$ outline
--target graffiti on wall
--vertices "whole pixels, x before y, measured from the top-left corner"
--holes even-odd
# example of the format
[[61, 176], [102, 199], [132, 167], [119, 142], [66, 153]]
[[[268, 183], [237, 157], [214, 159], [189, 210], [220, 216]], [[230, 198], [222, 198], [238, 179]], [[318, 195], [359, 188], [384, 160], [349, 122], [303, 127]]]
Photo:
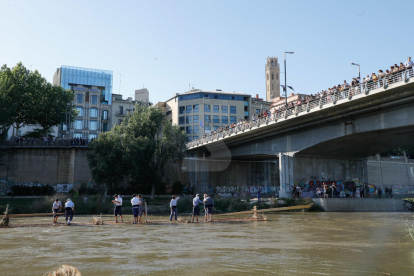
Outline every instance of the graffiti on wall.
[[254, 197], [256, 196], [260, 188], [260, 190], [262, 194], [275, 194], [279, 192], [279, 187], [273, 186], [249, 186], [243, 185], [245, 186], [217, 186], [216, 189], [216, 194], [222, 197], [237, 197], [241, 194], [242, 195], [249, 195]]
[[[81, 183], [69, 184], [47, 184], [36, 182], [22, 182], [24, 181], [15, 182], [8, 180], [0, 179], [0, 195], [6, 195], [11, 192], [12, 186], [17, 185], [29, 187], [42, 187], [48, 185], [49, 185], [54, 188], [56, 192], [61, 193], [67, 193], [71, 191], [72, 190], [76, 191], [80, 188], [82, 184]], [[87, 187], [92, 188], [98, 188], [98, 186], [94, 183], [86, 183]]]

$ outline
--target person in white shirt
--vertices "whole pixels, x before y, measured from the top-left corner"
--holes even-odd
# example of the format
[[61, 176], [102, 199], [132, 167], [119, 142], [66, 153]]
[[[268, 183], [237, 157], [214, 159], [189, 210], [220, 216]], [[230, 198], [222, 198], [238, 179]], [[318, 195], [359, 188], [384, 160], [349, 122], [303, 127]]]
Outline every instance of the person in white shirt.
[[175, 197], [175, 195], [173, 195], [170, 203], [171, 213], [170, 218], [170, 222], [171, 222], [173, 217], [175, 217], [176, 222], [177, 220], [177, 204], [179, 197]]
[[[65, 210], [66, 218], [65, 220], [67, 225], [71, 225], [71, 221], [73, 220], [74, 204], [71, 200], [72, 199], [68, 198], [66, 203], [65, 204]], [[69, 217], [69, 221], [68, 219]]]
[[60, 199], [55, 199], [55, 202], [53, 203], [52, 210], [53, 214], [54, 212], [53, 223], [57, 223], [58, 215], [56, 214], [60, 213], [61, 209], [62, 209], [62, 205], [60, 201], [58, 200]]
[[134, 194], [131, 200], [133, 214], [134, 218], [134, 223], [132, 224], [137, 224], [138, 222], [138, 218], [140, 206], [140, 201], [138, 197]]
[[410, 77], [411, 76], [413, 76], [413, 69], [412, 67], [414, 66], [414, 62], [412, 60], [411, 62], [411, 57], [408, 57], [408, 59], [405, 63], [405, 67], [408, 69]]
[[195, 198], [193, 200], [193, 207], [192, 222], [194, 222], [194, 217], [196, 217], [197, 222], [199, 221], [200, 209], [199, 205], [200, 203], [203, 204], [203, 200], [202, 202], [199, 198], [199, 194], [196, 194]]
[[120, 195], [114, 195], [115, 199], [111, 201], [113, 202], [115, 206], [114, 213], [116, 219], [115, 223], [118, 223], [118, 218], [117, 216], [119, 215], [121, 219], [122, 224], [123, 223], [122, 208], [122, 197], [121, 199]]

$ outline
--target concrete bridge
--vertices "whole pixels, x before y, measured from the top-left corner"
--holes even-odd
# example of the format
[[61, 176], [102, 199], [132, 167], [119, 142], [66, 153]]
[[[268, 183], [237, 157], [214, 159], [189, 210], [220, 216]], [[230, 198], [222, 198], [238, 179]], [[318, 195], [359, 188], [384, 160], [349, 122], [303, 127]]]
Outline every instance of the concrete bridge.
[[[226, 174], [230, 167], [234, 174], [243, 175], [241, 182], [245, 184], [249, 167], [245, 165], [235, 169], [235, 163], [246, 162], [257, 162], [278, 164], [278, 168], [263, 168], [270, 177], [264, 180], [265, 184], [279, 186], [281, 196], [290, 195], [289, 187], [302, 180], [325, 181], [355, 181], [368, 182], [367, 165], [365, 158], [398, 146], [414, 143], [414, 79], [409, 72], [404, 72], [353, 88], [322, 97], [306, 104], [289, 109], [268, 118], [264, 118], [220, 133], [213, 134], [198, 141], [187, 143], [188, 163], [184, 166], [191, 173], [190, 181], [202, 183], [215, 182], [216, 185], [223, 185], [219, 178], [231, 179]], [[414, 176], [412, 171], [407, 181], [409, 185], [414, 185]]]

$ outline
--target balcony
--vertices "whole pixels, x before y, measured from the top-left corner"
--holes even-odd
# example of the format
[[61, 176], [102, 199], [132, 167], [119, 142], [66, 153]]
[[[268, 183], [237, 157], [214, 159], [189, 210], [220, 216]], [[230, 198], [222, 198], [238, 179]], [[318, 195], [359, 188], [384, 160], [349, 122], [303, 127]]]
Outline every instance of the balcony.
[[126, 112], [116, 111], [116, 116], [122, 117], [126, 116]]

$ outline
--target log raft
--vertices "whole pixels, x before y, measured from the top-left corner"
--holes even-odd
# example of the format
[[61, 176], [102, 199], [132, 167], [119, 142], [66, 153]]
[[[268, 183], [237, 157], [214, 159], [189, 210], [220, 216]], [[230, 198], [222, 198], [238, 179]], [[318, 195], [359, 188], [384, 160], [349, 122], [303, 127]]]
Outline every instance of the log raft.
[[219, 214], [215, 215], [215, 217], [220, 216], [234, 215], [243, 214], [248, 214], [264, 212], [268, 212], [287, 211], [292, 210], [307, 209], [312, 208], [310, 207], [314, 204], [309, 204], [307, 205], [303, 205], [284, 207], [272, 208], [255, 210], [236, 212], [231, 213], [227, 213]]

